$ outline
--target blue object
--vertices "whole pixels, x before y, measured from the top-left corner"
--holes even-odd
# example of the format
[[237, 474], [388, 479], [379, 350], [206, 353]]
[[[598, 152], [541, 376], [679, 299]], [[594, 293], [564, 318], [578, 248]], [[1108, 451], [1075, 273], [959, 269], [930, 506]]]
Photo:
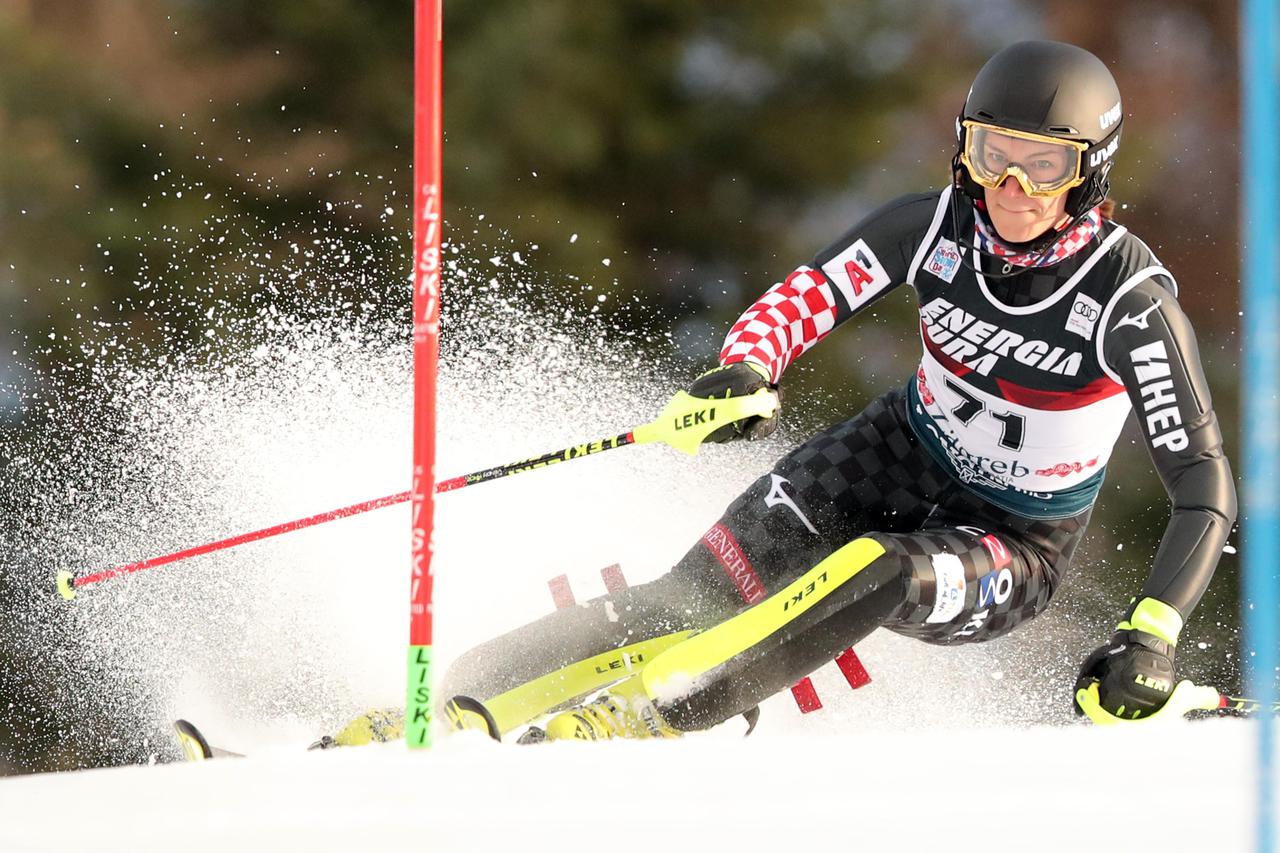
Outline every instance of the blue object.
[[[1241, 0], [1242, 159], [1242, 253], [1243, 353], [1242, 398], [1244, 491], [1242, 605], [1244, 625], [1243, 649], [1250, 691], [1268, 710], [1276, 701], [1276, 670], [1280, 660], [1280, 517], [1278, 510], [1280, 426], [1280, 269], [1275, 260], [1280, 233], [1277, 205], [1280, 196], [1280, 70], [1277, 46], [1280, 21], [1275, 0]], [[1277, 788], [1274, 715], [1264, 710], [1259, 716], [1257, 852], [1274, 853], [1277, 848], [1275, 802]]]

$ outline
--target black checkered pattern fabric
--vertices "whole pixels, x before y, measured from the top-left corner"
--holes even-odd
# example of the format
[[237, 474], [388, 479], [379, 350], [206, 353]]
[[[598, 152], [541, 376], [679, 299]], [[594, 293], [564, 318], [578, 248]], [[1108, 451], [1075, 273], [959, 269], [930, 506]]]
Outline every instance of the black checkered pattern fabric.
[[[731, 505], [719, 523], [731, 531], [768, 591], [779, 589], [843, 545], [860, 536], [871, 536], [884, 545], [904, 584], [903, 600], [884, 627], [931, 642], [981, 641], [999, 636], [1045, 609], [1085, 530], [1089, 513], [1052, 521], [1022, 518], [989, 505], [949, 476], [921, 447], [905, 419], [905, 394], [897, 389], [873, 401], [861, 414], [819, 433], [779, 461], [772, 472], [759, 480]], [[710, 612], [709, 599], [721, 599], [724, 608], [741, 606], [732, 583], [704, 543], [698, 543], [672, 572], [684, 588], [694, 590], [702, 612]], [[935, 555], [954, 555], [964, 569], [966, 605], [953, 620], [927, 623], [935, 604]], [[980, 582], [1003, 568], [1012, 573], [1012, 589], [988, 610], [977, 631], [965, 630], [980, 610]], [[791, 501], [765, 501], [779, 487]], [[989, 546], [982, 541], [989, 533], [997, 539]]]
[[1016, 308], [1029, 306], [1044, 301], [1057, 292], [1090, 256], [1086, 254], [1074, 256], [1061, 263], [1048, 267], [1028, 269], [1016, 276], [1003, 278], [986, 278], [987, 285], [993, 297], [1005, 305]]
[[[990, 506], [950, 477], [921, 447], [905, 419], [905, 392], [895, 391], [874, 400], [861, 414], [817, 434], [787, 456], [731, 504], [718, 526], [728, 529], [768, 593], [778, 590], [848, 542], [865, 535], [881, 543], [887, 552], [821, 604], [763, 642], [728, 661], [691, 694], [659, 708], [668, 722], [682, 730], [704, 729], [742, 712], [814, 670], [880, 626], [936, 645], [984, 641], [1005, 634], [1045, 609], [1086, 528], [1089, 512], [1053, 522], [1023, 518]], [[692, 549], [670, 574], [656, 583], [689, 590], [699, 620], [719, 621], [742, 607], [736, 585], [705, 539]], [[941, 605], [938, 592], [940, 562], [947, 589]]]
[[[730, 618], [799, 576], [860, 535], [873, 537], [887, 552], [788, 627], [724, 663], [690, 695], [659, 708], [668, 722], [682, 730], [707, 728], [746, 710], [813, 671], [878, 627], [939, 644], [980, 641], [1000, 636], [1044, 610], [1085, 529], [1088, 513], [1057, 521], [1027, 520], [990, 506], [953, 479], [922, 449], [905, 419], [905, 392], [896, 390], [873, 401], [863, 412], [814, 436], [786, 456], [731, 504], [722, 518], [669, 573], [653, 581], [556, 612], [467, 652], [449, 669], [440, 694], [446, 698], [458, 693], [484, 700], [586, 658], [645, 639], [688, 629], [704, 629]], [[948, 619], [938, 622], [937, 560], [948, 565]]]

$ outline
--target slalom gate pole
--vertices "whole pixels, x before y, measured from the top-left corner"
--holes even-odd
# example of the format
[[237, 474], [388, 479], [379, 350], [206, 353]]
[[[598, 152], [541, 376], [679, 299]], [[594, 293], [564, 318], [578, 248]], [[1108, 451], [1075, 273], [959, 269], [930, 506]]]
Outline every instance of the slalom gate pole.
[[[750, 417], [771, 415], [777, 404], [776, 395], [763, 390], [746, 397], [712, 400], [691, 397], [683, 392], [676, 394], [656, 420], [621, 434], [571, 446], [532, 457], [439, 481], [427, 492], [432, 495], [539, 469], [634, 444], [664, 443], [686, 453], [695, 454], [702, 441], [714, 430], [728, 423]], [[57, 571], [57, 588], [64, 599], [73, 599], [78, 589], [137, 572], [359, 514], [410, 500], [414, 492], [406, 491], [170, 553], [80, 576], [68, 571]]]
[[405, 721], [406, 742], [411, 749], [432, 746], [433, 569], [434, 498], [437, 377], [441, 289], [440, 260], [442, 215], [441, 184], [442, 128], [442, 0], [414, 0], [414, 150], [412, 176], [414, 184], [413, 267], [413, 370], [414, 380], [411, 539], [411, 568]]

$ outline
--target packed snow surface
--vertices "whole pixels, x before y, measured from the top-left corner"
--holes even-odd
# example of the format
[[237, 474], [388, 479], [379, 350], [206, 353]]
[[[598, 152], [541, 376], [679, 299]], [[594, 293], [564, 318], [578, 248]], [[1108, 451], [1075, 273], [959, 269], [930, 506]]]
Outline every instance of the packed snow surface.
[[1141, 838], [1161, 851], [1248, 851], [1252, 809], [1252, 724], [1240, 721], [1212, 721], [1116, 732], [1079, 727], [874, 729], [851, 726], [844, 733], [758, 732], [746, 740], [719, 732], [672, 742], [565, 743], [532, 748], [495, 744], [473, 734], [448, 739], [429, 752], [410, 753], [402, 743], [319, 753], [287, 752], [201, 764], [95, 770], [0, 781], [0, 832], [6, 852], [71, 851], [379, 850], [389, 848], [428, 851], [704, 851], [903, 850], [1074, 851], [1112, 848], [1108, 840]]

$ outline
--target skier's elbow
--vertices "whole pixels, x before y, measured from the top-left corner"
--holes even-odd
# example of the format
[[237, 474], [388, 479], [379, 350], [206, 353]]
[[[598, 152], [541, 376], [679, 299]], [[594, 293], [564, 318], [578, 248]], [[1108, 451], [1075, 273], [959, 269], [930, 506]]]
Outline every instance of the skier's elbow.
[[1183, 469], [1175, 487], [1170, 492], [1174, 511], [1199, 511], [1213, 516], [1229, 530], [1235, 523], [1238, 513], [1238, 502], [1236, 489], [1230, 466], [1225, 456], [1219, 454], [1200, 458], [1193, 464]]

